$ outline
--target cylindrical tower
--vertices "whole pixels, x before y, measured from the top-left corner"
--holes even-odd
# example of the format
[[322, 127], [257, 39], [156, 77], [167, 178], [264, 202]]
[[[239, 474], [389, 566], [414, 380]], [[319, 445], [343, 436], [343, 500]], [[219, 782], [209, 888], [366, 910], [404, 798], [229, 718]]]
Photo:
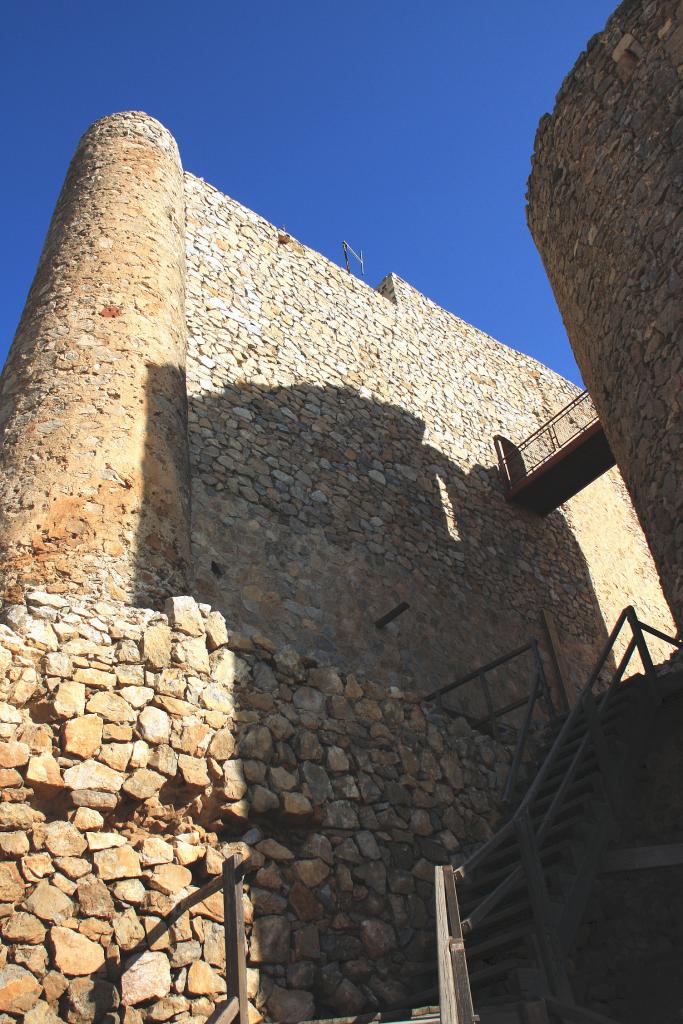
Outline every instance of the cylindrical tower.
[[683, 7], [679, 0], [625, 0], [610, 18], [604, 31], [593, 39], [560, 89], [553, 114], [543, 118], [537, 134], [528, 194], [528, 221], [556, 296], [578, 362], [643, 525], [675, 619], [683, 627], [683, 416], [683, 322], [682, 313], [683, 233], [681, 222], [683, 121], [681, 70], [683, 63]]
[[125, 112], [98, 121], [82, 136], [57, 204], [26, 306], [0, 382], [0, 595], [12, 602], [29, 587], [99, 594], [152, 605], [167, 595], [187, 591], [190, 559], [189, 482], [186, 421], [184, 276], [185, 272], [183, 174], [175, 140], [161, 124], [143, 113]]

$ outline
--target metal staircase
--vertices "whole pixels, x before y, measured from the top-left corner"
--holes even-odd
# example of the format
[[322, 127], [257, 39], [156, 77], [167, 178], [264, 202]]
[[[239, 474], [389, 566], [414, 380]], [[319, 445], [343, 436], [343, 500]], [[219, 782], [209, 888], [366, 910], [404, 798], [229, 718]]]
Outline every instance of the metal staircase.
[[[552, 1022], [610, 1023], [605, 1017], [576, 1006], [566, 966], [604, 849], [617, 836], [620, 810], [634, 772], [647, 745], [650, 729], [661, 700], [682, 687], [683, 673], [660, 677], [652, 662], [645, 634], [651, 634], [679, 648], [682, 643], [640, 621], [632, 607], [623, 610], [575, 707], [564, 720], [539, 771], [515, 813], [496, 835], [458, 868], [436, 868], [441, 1024], [546, 1024]], [[630, 633], [625, 649], [606, 689], [597, 693], [611, 655]], [[638, 653], [644, 672], [623, 681], [634, 654]]]

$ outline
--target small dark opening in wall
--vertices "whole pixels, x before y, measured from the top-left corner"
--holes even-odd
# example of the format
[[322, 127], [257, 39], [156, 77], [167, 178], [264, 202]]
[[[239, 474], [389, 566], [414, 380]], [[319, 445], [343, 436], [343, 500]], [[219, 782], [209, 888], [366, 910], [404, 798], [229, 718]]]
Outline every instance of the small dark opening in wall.
[[220, 564], [215, 561], [211, 561], [211, 571], [217, 578], [221, 578], [224, 574], [225, 570]]

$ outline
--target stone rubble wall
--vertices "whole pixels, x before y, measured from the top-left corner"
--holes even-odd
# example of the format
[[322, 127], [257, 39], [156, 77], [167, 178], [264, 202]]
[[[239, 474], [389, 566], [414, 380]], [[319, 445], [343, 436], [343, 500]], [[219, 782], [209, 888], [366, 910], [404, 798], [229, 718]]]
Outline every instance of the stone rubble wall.
[[472, 730], [464, 719], [437, 716], [412, 696], [324, 666], [261, 638], [229, 631], [222, 615], [186, 596], [168, 600], [166, 614], [92, 599], [33, 591], [25, 604], [4, 606], [0, 634], [0, 1020], [31, 1024], [164, 1021], [200, 1023], [223, 993], [224, 955], [220, 893], [181, 917], [129, 970], [126, 961], [177, 902], [221, 869], [222, 858], [236, 851], [251, 855], [244, 900], [249, 946], [250, 1019], [255, 1024], [265, 1015], [282, 1022], [359, 1011], [394, 1003], [433, 979], [433, 866], [461, 858], [463, 849], [490, 836], [500, 816], [499, 796], [511, 757], [510, 748]]
[[60, 194], [26, 306], [0, 380], [0, 597], [21, 601], [24, 591], [58, 583], [75, 593], [86, 591], [148, 605], [186, 588], [189, 563], [189, 484], [184, 367], [186, 346], [184, 310], [184, 207], [182, 170], [175, 140], [161, 124], [143, 113], [127, 112], [102, 119], [90, 127], [79, 143]]
[[679, 0], [629, 0], [618, 7], [602, 32], [593, 38], [560, 88], [553, 113], [542, 118], [537, 134], [528, 189], [528, 220], [558, 302], [577, 359], [650, 544], [668, 602], [679, 627], [683, 626], [683, 489], [680, 484], [683, 446], [683, 378], [681, 180], [683, 41], [683, 3]]
[[[188, 377], [195, 591], [248, 632], [262, 632], [283, 643], [296, 636], [299, 648], [350, 670], [362, 669], [387, 684], [426, 691], [536, 636], [543, 642], [542, 609], [553, 614], [576, 687], [581, 686], [607, 633], [625, 604], [634, 603], [644, 619], [670, 630], [671, 621], [645, 541], [616, 468], [545, 519], [505, 503], [492, 446], [496, 432], [520, 442], [578, 393], [576, 387], [532, 359], [501, 344], [437, 306], [392, 274], [375, 290], [197, 178], [186, 173]], [[411, 609], [381, 632], [373, 622], [403, 600]], [[529, 675], [511, 676], [508, 668], [495, 687], [519, 692]]]

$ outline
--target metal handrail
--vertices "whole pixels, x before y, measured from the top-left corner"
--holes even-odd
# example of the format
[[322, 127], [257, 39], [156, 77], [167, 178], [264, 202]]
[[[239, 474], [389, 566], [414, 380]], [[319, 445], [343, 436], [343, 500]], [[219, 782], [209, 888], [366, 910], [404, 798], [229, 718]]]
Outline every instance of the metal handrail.
[[600, 420], [588, 391], [584, 391], [575, 398], [545, 423], [518, 445], [501, 435], [495, 435], [494, 441], [501, 474], [506, 490], [510, 489], [529, 476], [585, 431]]
[[[508, 804], [512, 796], [529, 734], [534, 710], [542, 697], [550, 720], [555, 720], [556, 713], [545, 674], [537, 639], [531, 638], [527, 643], [467, 673], [453, 682], [432, 691], [424, 697], [424, 701], [436, 701], [439, 710], [458, 715], [462, 713], [443, 706], [441, 697], [476, 679], [480, 679], [482, 692], [487, 706], [487, 715], [481, 719], [474, 720], [463, 714], [476, 727], [480, 727], [488, 722], [494, 739], [498, 737], [496, 720], [523, 707], [526, 709], [522, 726], [518, 732], [514, 754], [503, 789], [503, 803]], [[531, 651], [534, 670], [534, 680], [527, 696], [513, 701], [499, 708], [494, 706], [486, 674], [496, 668], [527, 653]]]
[[[641, 658], [653, 701], [658, 702], [656, 687], [656, 671], [643, 633], [647, 632], [677, 647], [683, 647], [682, 641], [641, 622], [632, 606], [627, 606], [620, 615], [576, 704], [566, 719], [537, 775], [518, 808], [504, 827], [466, 861], [455, 870], [456, 877], [462, 881], [485, 861], [511, 833], [527, 823], [536, 849], [540, 849], [544, 839], [555, 818], [564, 797], [592, 740], [591, 731], [587, 730], [549, 806], [538, 824], [532, 825], [531, 810], [543, 783], [554, 765], [567, 737], [585, 711], [585, 706], [625, 624], [631, 627], [632, 637], [615, 671], [598, 711], [599, 718], [603, 717], [621, 681], [632, 656], [637, 650]], [[511, 871], [482, 901], [462, 923], [464, 933], [470, 933], [524, 877], [524, 868], [520, 866]]]

